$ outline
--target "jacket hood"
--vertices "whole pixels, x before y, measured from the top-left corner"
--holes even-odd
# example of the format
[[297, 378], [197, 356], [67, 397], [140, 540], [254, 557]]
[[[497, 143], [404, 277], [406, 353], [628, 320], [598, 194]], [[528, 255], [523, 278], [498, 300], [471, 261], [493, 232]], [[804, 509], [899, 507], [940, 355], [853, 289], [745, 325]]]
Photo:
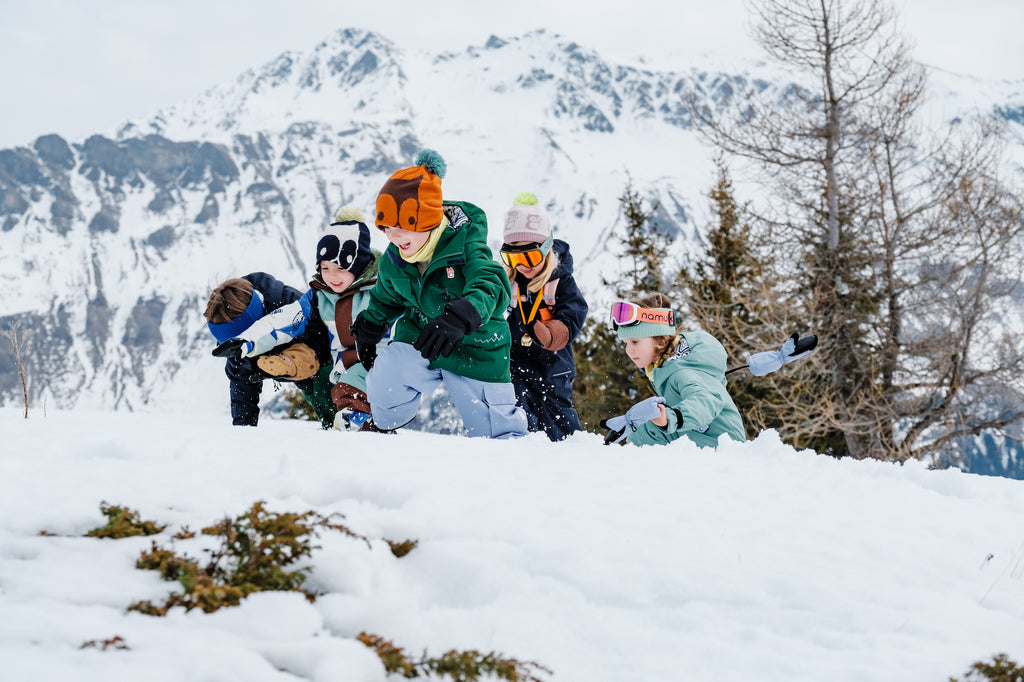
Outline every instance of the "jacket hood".
[[711, 335], [702, 331], [690, 331], [680, 334], [681, 340], [675, 353], [666, 360], [661, 367], [655, 369], [653, 373], [663, 374], [667, 376], [681, 369], [699, 370], [717, 379], [721, 377], [724, 384], [724, 374], [727, 362], [727, 354], [721, 343]]
[[570, 252], [569, 244], [564, 241], [556, 238], [553, 242], [553, 251], [557, 254], [559, 262], [552, 274], [550, 279], [556, 279], [564, 276], [573, 274], [573, 258]]

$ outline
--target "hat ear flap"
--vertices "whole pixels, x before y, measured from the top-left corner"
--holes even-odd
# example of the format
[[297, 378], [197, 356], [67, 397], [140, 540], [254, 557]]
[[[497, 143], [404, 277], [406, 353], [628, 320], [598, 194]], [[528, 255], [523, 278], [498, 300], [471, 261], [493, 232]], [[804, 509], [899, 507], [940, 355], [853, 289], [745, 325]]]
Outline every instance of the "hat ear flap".
[[407, 198], [402, 203], [398, 211], [399, 219], [398, 225], [401, 229], [412, 230], [416, 230], [420, 205], [417, 198]]
[[399, 215], [398, 206], [395, 197], [389, 194], [382, 193], [378, 196], [376, 204], [377, 213], [375, 221], [376, 225], [379, 229], [396, 226], [399, 224]]
[[322, 236], [317, 245], [316, 265], [316, 269], [319, 273], [321, 261], [335, 261], [338, 259], [341, 243], [336, 234], [329, 233]]
[[358, 245], [356, 241], [350, 239], [342, 242], [339, 253], [339, 259], [341, 267], [349, 271], [355, 262], [358, 253]]

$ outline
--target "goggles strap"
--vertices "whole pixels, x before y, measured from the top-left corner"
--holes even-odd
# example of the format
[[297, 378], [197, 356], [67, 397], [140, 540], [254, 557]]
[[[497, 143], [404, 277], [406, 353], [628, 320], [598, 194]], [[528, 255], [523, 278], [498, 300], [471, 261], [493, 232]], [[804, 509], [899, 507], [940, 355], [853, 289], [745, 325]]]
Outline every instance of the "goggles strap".
[[544, 242], [540, 244], [539, 248], [543, 257], [547, 257], [547, 256], [551, 249], [553, 244], [553, 233], [548, 235]]

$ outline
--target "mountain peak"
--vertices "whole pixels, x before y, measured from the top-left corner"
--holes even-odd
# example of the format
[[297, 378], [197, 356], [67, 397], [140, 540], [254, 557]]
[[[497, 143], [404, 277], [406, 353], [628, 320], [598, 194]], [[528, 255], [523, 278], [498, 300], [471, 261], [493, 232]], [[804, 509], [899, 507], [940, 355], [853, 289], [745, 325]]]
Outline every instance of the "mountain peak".
[[283, 130], [297, 122], [339, 120], [363, 106], [377, 94], [366, 90], [380, 89], [381, 85], [395, 87], [404, 79], [397, 57], [398, 49], [391, 41], [373, 32], [358, 28], [343, 28], [334, 32], [309, 51], [286, 51], [261, 66], [245, 71], [232, 81], [212, 88], [194, 100], [166, 108], [141, 121], [125, 123], [117, 132], [118, 140], [151, 133], [177, 139], [200, 139], [224, 141], [242, 130]]

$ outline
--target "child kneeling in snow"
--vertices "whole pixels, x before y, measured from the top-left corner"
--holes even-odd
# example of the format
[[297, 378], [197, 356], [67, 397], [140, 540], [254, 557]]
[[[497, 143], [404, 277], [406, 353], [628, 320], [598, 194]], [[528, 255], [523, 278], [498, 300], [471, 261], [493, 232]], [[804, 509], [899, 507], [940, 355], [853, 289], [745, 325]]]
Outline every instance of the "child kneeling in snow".
[[315, 260], [316, 268], [309, 284], [310, 288], [298, 301], [279, 309], [255, 323], [233, 340], [242, 358], [256, 356], [306, 333], [309, 328], [326, 328], [333, 366], [329, 378], [331, 383], [330, 396], [338, 412], [333, 425], [340, 429], [359, 427], [370, 418], [370, 405], [366, 395], [366, 369], [359, 361], [351, 328], [353, 320], [369, 303], [369, 292], [376, 282], [380, 253], [370, 248], [370, 234], [361, 210], [354, 206], [345, 206], [337, 211], [334, 220], [317, 243]]
[[712, 447], [717, 445], [719, 436], [725, 434], [738, 441], [746, 440], [741, 417], [726, 388], [726, 352], [721, 343], [708, 333], [701, 331], [677, 333], [675, 315], [668, 297], [659, 293], [645, 295], [634, 302], [617, 302], [612, 304], [612, 324], [629, 357], [636, 366], [644, 370], [663, 402], [657, 405], [658, 415], [633, 426], [635, 430], [628, 434], [628, 442], [634, 444], [666, 444], [684, 436], [701, 446]]
[[[353, 327], [361, 362], [368, 368], [367, 391], [372, 407], [372, 421], [367, 430], [393, 430], [413, 420], [423, 396], [443, 382], [470, 436], [504, 438], [525, 435], [528, 421], [517, 403], [510, 379], [510, 330], [503, 316], [511, 296], [507, 277], [486, 244], [486, 218], [482, 210], [467, 202], [442, 202], [441, 182], [447, 167], [437, 151], [423, 150], [418, 154], [414, 166], [394, 172], [381, 189], [376, 202], [376, 224], [391, 243], [381, 258], [377, 285], [369, 292], [370, 300]], [[375, 363], [377, 344], [395, 319], [394, 341], [383, 349]]]

